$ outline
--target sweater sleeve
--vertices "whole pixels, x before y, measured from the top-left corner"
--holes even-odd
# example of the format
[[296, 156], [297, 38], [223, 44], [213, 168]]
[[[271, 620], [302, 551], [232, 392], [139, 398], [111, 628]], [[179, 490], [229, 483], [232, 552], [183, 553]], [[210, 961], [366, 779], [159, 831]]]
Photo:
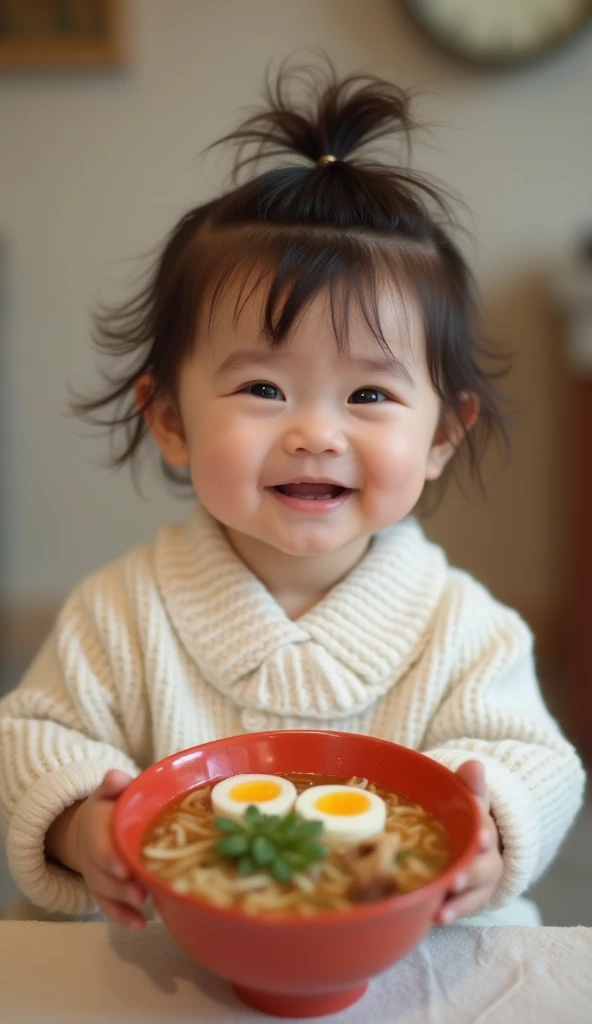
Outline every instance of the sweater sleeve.
[[[77, 915], [98, 909], [80, 875], [45, 860], [44, 841], [49, 826], [66, 807], [87, 796], [98, 786], [107, 770], [117, 767], [135, 776], [139, 771], [134, 743], [129, 740], [121, 704], [122, 688], [129, 685], [130, 671], [135, 665], [130, 644], [131, 630], [126, 630], [126, 615], [117, 586], [109, 588], [109, 580], [99, 577], [100, 585], [92, 577], [73, 593], [61, 612], [54, 629], [18, 688], [0, 702], [0, 821], [5, 830], [9, 868], [19, 889], [36, 905], [50, 911]], [[119, 642], [111, 645], [109, 633], [115, 633]]]
[[460, 641], [450, 684], [425, 737], [424, 752], [453, 771], [472, 757], [484, 763], [491, 800], [491, 810], [503, 843], [504, 872], [490, 905], [492, 909], [506, 905], [535, 882], [551, 862], [581, 806], [585, 779], [583, 768], [574, 748], [564, 737], [545, 705], [537, 682], [531, 631], [515, 612], [499, 604], [472, 579], [467, 585], [457, 623], [460, 627]]

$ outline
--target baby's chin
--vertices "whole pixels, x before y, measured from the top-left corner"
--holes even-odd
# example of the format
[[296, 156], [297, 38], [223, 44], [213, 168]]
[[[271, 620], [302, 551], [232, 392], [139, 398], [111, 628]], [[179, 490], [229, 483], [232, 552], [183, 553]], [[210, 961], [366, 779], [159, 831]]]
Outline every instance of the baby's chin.
[[283, 555], [298, 558], [315, 558], [331, 556], [346, 547], [357, 542], [361, 538], [357, 536], [340, 536], [334, 531], [323, 530], [316, 532], [308, 530], [299, 531], [295, 529], [290, 535], [278, 534], [272, 532], [266, 533], [260, 537], [268, 546], [276, 550]]
[[269, 521], [257, 514], [240, 516], [228, 514], [228, 509], [223, 510], [215, 507], [214, 502], [209, 508], [202, 499], [202, 503], [225, 531], [236, 547], [241, 549], [246, 541], [249, 545], [262, 545], [285, 557], [304, 558], [317, 558], [328, 557], [361, 540], [362, 532], [358, 533], [355, 529], [337, 528], [335, 523], [303, 523], [290, 526]]
[[292, 531], [288, 534], [268, 529], [252, 529], [234, 524], [229, 524], [225, 527], [232, 537], [238, 534], [252, 544], [259, 544], [285, 557], [302, 558], [316, 558], [330, 556], [357, 539], [349, 537], [343, 539], [330, 534], [322, 535], [316, 535], [308, 531]]
[[268, 546], [273, 548], [284, 556], [290, 556], [296, 558], [315, 558], [333, 555], [345, 545], [332, 543], [323, 544], [317, 543], [281, 544], [268, 541]]

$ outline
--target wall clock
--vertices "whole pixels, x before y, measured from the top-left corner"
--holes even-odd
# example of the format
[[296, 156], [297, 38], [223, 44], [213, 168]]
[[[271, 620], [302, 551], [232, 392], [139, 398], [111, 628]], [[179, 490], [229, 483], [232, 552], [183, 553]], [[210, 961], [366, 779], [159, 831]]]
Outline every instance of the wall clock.
[[526, 62], [547, 54], [574, 36], [592, 20], [592, 0], [404, 0], [405, 6], [416, 23], [439, 45], [464, 60], [483, 65], [511, 65]]

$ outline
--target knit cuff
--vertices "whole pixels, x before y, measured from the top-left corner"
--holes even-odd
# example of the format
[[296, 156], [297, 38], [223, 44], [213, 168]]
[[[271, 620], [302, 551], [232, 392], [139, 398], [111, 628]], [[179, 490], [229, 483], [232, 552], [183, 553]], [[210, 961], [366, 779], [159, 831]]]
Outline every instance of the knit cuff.
[[494, 818], [503, 846], [503, 872], [502, 877], [486, 909], [496, 909], [505, 906], [528, 889], [533, 880], [539, 857], [540, 844], [539, 825], [533, 798], [525, 784], [512, 772], [493, 758], [470, 753], [466, 750], [440, 748], [424, 752], [430, 757], [454, 772], [466, 761], [476, 759], [484, 765], [486, 783], [491, 797], [491, 813]]
[[71, 915], [78, 915], [98, 912], [98, 907], [81, 875], [47, 861], [45, 855], [45, 836], [50, 825], [68, 807], [89, 795], [100, 783], [108, 770], [118, 768], [135, 776], [138, 772], [137, 766], [122, 753], [115, 751], [108, 761], [99, 760], [75, 762], [40, 777], [24, 794], [16, 806], [8, 829], [6, 846], [9, 869], [20, 891], [34, 904], [52, 913], [59, 912]]

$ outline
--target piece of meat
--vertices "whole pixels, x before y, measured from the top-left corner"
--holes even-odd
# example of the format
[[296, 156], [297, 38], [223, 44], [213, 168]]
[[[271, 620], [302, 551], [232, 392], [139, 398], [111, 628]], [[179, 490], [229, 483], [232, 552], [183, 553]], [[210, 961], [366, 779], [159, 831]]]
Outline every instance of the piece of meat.
[[370, 902], [393, 895], [398, 891], [396, 875], [396, 861], [400, 846], [398, 838], [394, 834], [384, 833], [376, 837], [365, 841], [347, 851], [344, 856], [352, 873], [352, 878], [347, 895], [355, 903]]

